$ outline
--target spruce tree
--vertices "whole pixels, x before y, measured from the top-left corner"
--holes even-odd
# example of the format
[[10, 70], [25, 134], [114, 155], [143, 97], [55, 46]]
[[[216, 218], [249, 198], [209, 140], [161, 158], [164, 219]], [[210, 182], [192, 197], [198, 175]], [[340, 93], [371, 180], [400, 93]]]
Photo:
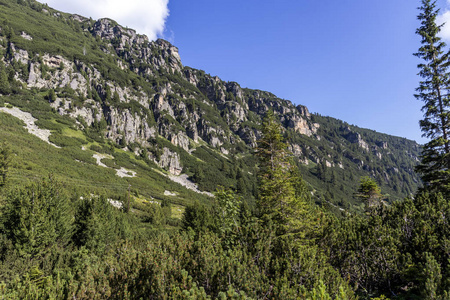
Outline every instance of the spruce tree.
[[357, 192], [358, 192], [356, 196], [364, 201], [368, 210], [372, 208], [376, 208], [381, 202], [380, 202], [382, 197], [381, 190], [374, 179], [371, 178], [366, 176], [362, 176], [360, 180], [360, 187], [359, 187]]
[[420, 75], [423, 79], [416, 90], [418, 93], [414, 96], [425, 103], [422, 108], [424, 115], [424, 119], [419, 122], [424, 136], [431, 140], [424, 145], [421, 157], [421, 163], [417, 166], [416, 171], [421, 174], [426, 189], [433, 191], [441, 191], [445, 193], [450, 193], [450, 162], [449, 158], [450, 152], [450, 144], [449, 140], [450, 128], [450, 119], [449, 110], [450, 102], [449, 69], [449, 53], [444, 51], [445, 44], [438, 35], [443, 25], [436, 25], [436, 18], [439, 12], [436, 8], [436, 1], [426, 0], [422, 0], [421, 13], [417, 16], [421, 22], [421, 26], [417, 29], [416, 33], [421, 36], [421, 46], [415, 56], [421, 58], [424, 62], [418, 65]]
[[16, 249], [23, 255], [27, 254], [34, 256], [44, 255], [50, 251], [52, 247], [57, 246], [65, 247], [69, 242], [72, 234], [72, 227], [73, 217], [70, 201], [60, 183], [56, 182], [51, 176], [49, 179], [10, 191], [6, 197], [5, 204], [2, 208], [2, 215], [1, 219], [4, 233], [13, 243]]
[[260, 217], [265, 222], [272, 222], [277, 228], [277, 234], [293, 233], [295, 232], [304, 234], [312, 224], [310, 219], [311, 215], [308, 206], [308, 197], [306, 197], [304, 192], [305, 188], [303, 180], [296, 169], [292, 161], [292, 154], [287, 150], [287, 146], [284, 142], [281, 132], [281, 124], [276, 120], [272, 111], [268, 111], [264, 119], [262, 125], [262, 137], [258, 142], [256, 153], [260, 159], [259, 194], [257, 201]]

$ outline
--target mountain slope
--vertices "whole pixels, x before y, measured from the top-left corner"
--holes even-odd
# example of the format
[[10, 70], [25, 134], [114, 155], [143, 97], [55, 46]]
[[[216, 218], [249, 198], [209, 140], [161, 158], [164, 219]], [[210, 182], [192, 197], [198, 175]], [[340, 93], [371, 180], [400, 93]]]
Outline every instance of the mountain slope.
[[[208, 202], [207, 196], [177, 187], [179, 196], [167, 197], [161, 187], [169, 175], [187, 174], [204, 191], [214, 191], [218, 185], [237, 189], [250, 203], [256, 194], [257, 162], [251, 153], [260, 135], [259, 124], [266, 111], [273, 110], [285, 129], [285, 136], [316, 202], [361, 212], [364, 208], [353, 196], [359, 183], [360, 176], [371, 176], [377, 180], [388, 200], [400, 199], [415, 191], [420, 181], [413, 171], [421, 147], [415, 142], [359, 128], [331, 118], [310, 114], [305, 106], [297, 106], [268, 92], [243, 88], [237, 83], [224, 81], [203, 71], [183, 66], [177, 48], [164, 40], [150, 41], [145, 37], [108, 19], [95, 20], [59, 12], [34, 1], [0, 0], [0, 83], [1, 103], [8, 103], [32, 114], [40, 127], [51, 130], [50, 139], [63, 149], [45, 147], [69, 160], [64, 163], [65, 169], [53, 171], [68, 180], [66, 173], [79, 160], [91, 163], [99, 171], [92, 159], [93, 152], [108, 152], [114, 156], [109, 163], [118, 167], [140, 168], [135, 178], [121, 179], [121, 192], [125, 193], [129, 183], [148, 197], [157, 197], [184, 204], [198, 197]], [[35, 162], [25, 155], [21, 155], [24, 164], [36, 164], [34, 176], [45, 173], [47, 162], [36, 158]], [[113, 180], [102, 176], [84, 179], [91, 188], [98, 182]], [[13, 144], [14, 136], [3, 135], [1, 139]], [[7, 122], [2, 122], [2, 132], [7, 131]], [[157, 172], [158, 168], [166, 171], [166, 177]], [[75, 155], [83, 155], [91, 158], [79, 159]], [[174, 183], [165, 183], [169, 188], [174, 189]], [[148, 189], [146, 182], [158, 189]], [[29, 152], [40, 151], [38, 146]], [[78, 180], [83, 180], [83, 176], [77, 175]], [[72, 156], [66, 152], [77, 153]]]

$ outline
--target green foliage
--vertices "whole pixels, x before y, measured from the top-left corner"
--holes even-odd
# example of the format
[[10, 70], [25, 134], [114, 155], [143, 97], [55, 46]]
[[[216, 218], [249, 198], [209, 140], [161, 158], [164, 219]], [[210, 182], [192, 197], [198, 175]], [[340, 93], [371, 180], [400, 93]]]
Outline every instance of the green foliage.
[[72, 213], [70, 201], [59, 183], [58, 183], [52, 177], [37, 184], [32, 184], [24, 188], [14, 190], [9, 192], [2, 214], [2, 221], [5, 235], [11, 240], [15, 248], [23, 255], [37, 256], [44, 255], [52, 247], [57, 245], [64, 246], [70, 241], [72, 230]]
[[[139, 44], [119, 46], [121, 40], [118, 36], [110, 40], [93, 35], [95, 21], [86, 19], [79, 21], [71, 15], [55, 11], [38, 3], [24, 5], [3, 0], [0, 18], [5, 24], [2, 33], [4, 37], [6, 70], [12, 94], [17, 95], [10, 103], [32, 113], [45, 127], [57, 128], [45, 120], [57, 120], [58, 116], [48, 104], [56, 99], [56, 94], [66, 102], [70, 101], [69, 109], [82, 108], [93, 109], [92, 103], [84, 100], [84, 94], [101, 106], [101, 110], [91, 112], [96, 115], [99, 111], [104, 116], [89, 127], [81, 116], [77, 119], [89, 141], [102, 145], [107, 143], [106, 134], [111, 128], [109, 113], [116, 109], [140, 116], [142, 120], [164, 137], [169, 139], [182, 131], [192, 138], [196, 134], [209, 143], [217, 138], [225, 143], [219, 147], [229, 152], [226, 158], [209, 146], [190, 145], [198, 149], [186, 154], [181, 148], [174, 147], [180, 156], [183, 170], [195, 180], [201, 190], [213, 192], [218, 185], [234, 189], [245, 196], [245, 201], [253, 206], [257, 192], [255, 159], [250, 153], [254, 137], [259, 135], [261, 116], [264, 110], [260, 104], [276, 109], [278, 114], [290, 103], [267, 92], [240, 88], [238, 84], [219, 80], [203, 71], [185, 67], [181, 72], [168, 69], [173, 62], [161, 48], [159, 42], [148, 44], [153, 59], [144, 61]], [[323, 205], [330, 205], [338, 211], [338, 207], [355, 212], [361, 211], [361, 203], [350, 197], [359, 183], [354, 179], [373, 174], [383, 190], [390, 195], [390, 201], [402, 198], [414, 192], [418, 183], [412, 174], [410, 165], [416, 154], [403, 151], [411, 146], [392, 143], [393, 157], [385, 150], [381, 159], [377, 159], [374, 153], [361, 154], [357, 147], [350, 148], [342, 140], [346, 133], [335, 130], [335, 120], [315, 116], [310, 120], [305, 119], [310, 125], [318, 119], [320, 140], [294, 132], [286, 120], [293, 115], [293, 111], [287, 114], [283, 125], [288, 144], [294, 143], [302, 148], [302, 161], [309, 160], [310, 164], [299, 166], [316, 203]], [[26, 50], [34, 66], [39, 66], [43, 79], [59, 74], [63, 68], [72, 76], [82, 76], [90, 83], [84, 92], [84, 85], [75, 90], [67, 86], [54, 89], [29, 90], [14, 78], [16, 71], [23, 81], [27, 81], [27, 66], [14, 61], [11, 43], [18, 49]], [[47, 65], [43, 59], [45, 54], [61, 56], [74, 64], [70, 71], [67, 65]], [[174, 111], [174, 118], [164, 110], [156, 109], [161, 90], [169, 85], [171, 87], [163, 97]], [[391, 144], [391, 137], [370, 133], [372, 139], [363, 138], [370, 144], [385, 139]], [[157, 159], [161, 149], [161, 142], [157, 141], [157, 146], [152, 144], [145, 150], [152, 152]], [[78, 144], [66, 136], [59, 144], [65, 146]], [[245, 118], [237, 118], [236, 110], [239, 106], [244, 109]], [[186, 78], [188, 72], [197, 78], [197, 84], [192, 84]], [[34, 40], [28, 41], [20, 36], [22, 31], [32, 36]], [[165, 61], [161, 67], [149, 62], [155, 59]], [[121, 138], [115, 141], [122, 147], [126, 146], [125, 139]], [[316, 158], [321, 159], [320, 170], [315, 168]], [[119, 93], [119, 87], [128, 89], [125, 94]], [[330, 157], [331, 166], [321, 157]], [[149, 166], [152, 161], [143, 156]], [[334, 145], [342, 145], [342, 149], [335, 148]], [[211, 130], [220, 128], [221, 132]], [[199, 157], [203, 162], [194, 159]], [[112, 26], [118, 25], [111, 21]], [[128, 35], [124, 30], [121, 34]]]
[[0, 94], [7, 95], [11, 93], [10, 85], [7, 74], [5, 68], [5, 67], [3, 62], [0, 62]]
[[290, 156], [282, 139], [281, 130], [281, 126], [274, 118], [273, 112], [269, 111], [264, 119], [262, 126], [262, 137], [258, 142], [258, 147], [255, 152], [260, 158], [261, 163], [260, 172], [259, 195], [257, 202], [258, 208], [262, 219], [266, 221], [272, 221], [279, 226], [280, 233], [295, 232], [301, 236], [305, 234], [306, 228], [313, 226], [308, 209], [307, 199], [301, 197], [304, 195], [301, 188], [302, 180], [298, 173], [294, 177], [294, 165], [291, 163]]
[[442, 279], [442, 275], [441, 273], [440, 266], [434, 258], [430, 253], [425, 253], [425, 261], [426, 259], [424, 273], [426, 281], [425, 284], [425, 292], [424, 296], [428, 299], [438, 299], [438, 287]]
[[217, 221], [219, 222], [218, 226], [221, 233], [227, 235], [228, 233], [233, 231], [240, 226], [239, 222], [239, 218], [240, 208], [242, 201], [234, 192], [230, 190], [226, 190], [222, 187], [217, 190], [215, 194], [217, 200], [217, 206], [218, 211], [217, 213], [219, 217]]
[[190, 229], [197, 233], [209, 231], [215, 229], [215, 221], [213, 218], [210, 208], [202, 204], [195, 202], [193, 205], [187, 206], [184, 212], [182, 221], [182, 225], [185, 230]]
[[57, 146], [64, 147], [74, 147], [79, 146], [80, 148], [82, 144], [86, 144], [88, 143], [84, 140], [79, 138], [73, 137], [69, 137], [58, 133], [54, 133], [50, 135], [49, 140], [52, 143], [56, 144]]
[[360, 182], [360, 186], [358, 189], [357, 197], [362, 198], [365, 203], [367, 208], [372, 208], [378, 206], [380, 203], [382, 195], [381, 196], [381, 191], [376, 182], [372, 179], [366, 176], [365, 177], [361, 177]]
[[258, 202], [258, 207], [262, 216], [266, 216], [273, 220], [277, 220], [282, 224], [286, 224], [289, 216], [286, 211], [289, 206], [292, 206], [294, 195], [294, 190], [289, 176], [291, 166], [286, 147], [282, 140], [281, 130], [281, 126], [274, 118], [273, 112], [269, 111], [263, 121], [262, 130], [263, 137], [258, 142], [258, 147], [256, 150], [257, 155], [261, 158], [261, 177], [260, 190]]
[[421, 156], [421, 162], [416, 170], [421, 174], [427, 190], [439, 191], [450, 194], [450, 186], [449, 182], [450, 176], [450, 133], [449, 129], [450, 113], [449, 111], [450, 101], [448, 94], [449, 87], [448, 82], [450, 74], [449, 69], [449, 59], [448, 54], [445, 50], [446, 44], [442, 42], [439, 33], [443, 25], [436, 24], [436, 19], [439, 11], [436, 7], [436, 1], [426, 0], [422, 0], [422, 6], [419, 8], [421, 12], [417, 17], [421, 22], [421, 26], [417, 29], [416, 33], [421, 36], [421, 46], [415, 55], [425, 61], [417, 66], [420, 70], [419, 74], [423, 79], [417, 89], [418, 94], [414, 95], [418, 99], [424, 101], [424, 106], [421, 108], [424, 113], [424, 119], [419, 122], [424, 136], [430, 139], [424, 146]]
[[99, 197], [84, 198], [80, 200], [75, 213], [74, 233], [73, 238], [74, 243], [79, 246], [84, 246], [89, 249], [101, 252], [104, 251], [110, 247], [120, 238], [127, 238], [129, 234], [128, 224], [125, 218], [121, 215], [122, 213], [111, 205], [104, 195]]
[[[375, 180], [383, 192], [388, 203], [400, 200], [415, 193], [420, 183], [420, 177], [413, 171], [417, 163], [409, 158], [419, 156], [421, 148], [416, 142], [375, 132], [371, 130], [363, 129], [332, 118], [318, 115], [312, 115], [312, 122], [320, 124], [317, 134], [324, 138], [319, 141], [303, 136], [287, 135], [287, 141], [300, 145], [304, 155], [301, 159], [309, 159], [308, 166], [300, 165], [303, 178], [315, 191], [313, 197], [315, 202], [333, 209], [339, 215], [337, 207], [353, 213], [363, 213], [365, 208], [361, 204], [361, 199], [353, 197], [360, 184], [359, 179], [364, 176], [369, 176]], [[361, 148], [354, 137], [359, 135], [362, 140], [373, 147], [369, 150]], [[313, 157], [324, 158], [316, 163]]]
[[425, 194], [416, 195], [415, 200], [407, 199], [397, 202], [389, 207], [381, 206], [376, 209], [367, 217], [353, 215], [341, 220], [333, 219], [324, 229], [323, 236], [319, 238], [320, 247], [326, 251], [332, 265], [336, 267], [343, 276], [350, 279], [351, 284], [356, 284], [360, 293], [366, 295], [385, 295], [394, 294], [414, 298], [423, 299], [434, 293], [435, 297], [444, 297], [450, 286], [450, 282], [445, 278], [449, 278], [449, 257], [446, 252], [448, 240], [449, 228], [445, 220], [450, 214], [450, 208], [449, 201], [438, 194]]
[[62, 133], [62, 129], [65, 127], [60, 124], [52, 120], [46, 119], [40, 119], [42, 120], [35, 121], [35, 125], [43, 129], [47, 129], [58, 132], [60, 134]]
[[8, 169], [10, 162], [10, 150], [8, 146], [4, 143], [0, 145], [0, 187], [2, 187], [5, 185], [7, 177]]
[[[56, 101], [56, 94], [54, 90], [52, 89], [50, 89], [48, 95], [48, 100], [53, 103], [54, 102]], [[42, 65], [44, 65], [43, 63]]]

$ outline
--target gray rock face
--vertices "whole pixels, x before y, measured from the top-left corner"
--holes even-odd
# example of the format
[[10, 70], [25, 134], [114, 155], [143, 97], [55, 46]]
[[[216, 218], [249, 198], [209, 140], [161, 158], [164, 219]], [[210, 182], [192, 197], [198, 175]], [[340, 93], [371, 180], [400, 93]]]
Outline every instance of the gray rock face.
[[288, 118], [286, 121], [287, 121], [287, 125], [289, 128], [293, 128], [296, 132], [309, 136], [311, 136], [317, 132], [317, 128], [315, 125], [311, 125], [308, 121], [309, 120], [297, 115], [293, 115], [293, 116]]
[[[101, 134], [122, 147], [126, 143], [136, 155], [147, 155], [172, 174], [179, 174], [183, 171], [180, 159], [190, 154], [204, 158], [198, 147], [215, 148], [210, 153], [224, 156], [231, 161], [242, 159], [245, 163], [249, 162], [245, 157], [250, 152], [245, 145], [255, 147], [261, 136], [260, 122], [267, 111], [272, 110], [281, 124], [290, 144], [290, 150], [305, 164], [323, 162], [327, 167], [352, 168], [356, 166], [361, 169], [370, 168], [379, 169], [378, 159], [386, 161], [393, 149], [399, 145], [395, 139], [385, 138], [387, 142], [375, 142], [374, 135], [352, 126], [352, 130], [344, 128], [349, 124], [337, 125], [337, 121], [310, 114], [305, 106], [295, 105], [268, 92], [241, 87], [237, 82], [228, 82], [199, 70], [183, 67], [177, 48], [165, 40], [150, 41], [144, 36], [109, 19], [92, 20], [76, 15], [59, 14], [52, 11], [51, 15], [61, 16], [61, 21], [70, 17], [72, 24], [80, 35], [80, 39], [89, 38], [75, 49], [68, 49], [73, 55], [66, 57], [59, 55], [44, 53], [36, 54], [33, 47], [28, 48], [33, 37], [24, 32], [14, 38], [16, 45], [8, 44], [6, 35], [0, 38], [0, 49], [5, 53], [7, 44], [13, 52], [2, 60], [8, 68], [17, 62], [28, 66], [19, 65], [12, 74], [24, 87], [52, 100], [51, 106], [62, 115], [68, 115], [76, 120], [78, 127], [91, 126], [101, 130]], [[403, 150], [397, 157], [410, 155], [417, 160], [416, 152], [413, 148], [411, 154]], [[397, 172], [403, 172], [401, 164], [397, 164]], [[323, 124], [321, 130], [314, 120]], [[382, 141], [384, 137], [376, 137], [376, 141]]]
[[25, 50], [19, 49], [15, 52], [14, 57], [14, 59], [19, 62], [23, 64], [28, 64], [29, 58], [28, 52]]
[[[255, 90], [250, 93], [245, 93], [243, 89], [235, 82], [223, 82], [219, 78], [204, 74], [199, 71], [191, 69], [186, 69], [184, 73], [186, 80], [193, 84], [212, 102], [222, 111], [228, 125], [233, 132], [241, 137], [244, 141], [250, 145], [254, 145], [258, 134], [254, 130], [241, 128], [241, 124], [249, 120], [248, 117], [251, 111], [260, 116], [264, 115], [269, 109], [273, 110], [285, 127], [294, 129], [297, 132], [308, 136], [312, 136], [316, 134], [319, 126], [311, 121], [311, 116], [307, 108], [303, 106], [295, 106], [289, 101], [276, 98], [273, 94], [266, 92]], [[205, 124], [201, 123], [198, 127], [198, 132], [201, 137], [206, 140], [217, 142], [217, 139], [212, 139], [207, 137], [211, 130], [205, 130]]]
[[310, 114], [308, 109], [307, 107], [302, 105], [299, 105], [296, 107], [299, 113], [306, 118], [310, 119]]
[[347, 135], [347, 140], [351, 142], [352, 143], [357, 143], [359, 147], [360, 147], [366, 150], [367, 152], [369, 149], [369, 145], [364, 141], [359, 133], [351, 132]]
[[109, 117], [110, 125], [107, 134], [106, 133], [107, 138], [111, 139], [117, 142], [123, 139], [128, 143], [137, 142], [145, 146], [148, 144], [147, 140], [155, 136], [155, 129], [150, 127], [145, 117], [143, 118], [136, 113], [132, 114], [129, 110], [123, 110], [113, 109], [106, 115]]
[[[102, 50], [111, 55], [118, 55], [117, 64], [122, 69], [152, 76], [159, 70], [172, 74], [184, 76], [186, 83], [194, 85], [198, 90], [192, 90], [190, 95], [179, 91], [178, 82], [167, 81], [157, 85], [154, 94], [145, 93], [137, 87], [121, 86], [112, 81], [106, 80], [103, 74], [93, 66], [88, 66], [79, 61], [70, 61], [61, 56], [45, 54], [35, 59], [31, 58], [25, 50], [13, 48], [15, 59], [30, 66], [27, 83], [28, 87], [55, 89], [68, 87], [74, 91], [76, 95], [86, 98], [81, 106], [70, 99], [59, 99], [51, 105], [61, 114], [67, 114], [75, 118], [82, 118], [89, 127], [94, 121], [106, 120], [108, 125], [105, 133], [106, 137], [118, 143], [123, 140], [128, 143], [136, 142], [144, 146], [149, 146], [148, 140], [158, 134], [186, 151], [190, 150], [190, 141], [197, 143], [202, 140], [224, 153], [228, 151], [222, 147], [225, 143], [233, 143], [242, 138], [249, 146], [255, 146], [260, 133], [257, 129], [241, 125], [249, 121], [250, 112], [261, 115], [271, 108], [279, 116], [282, 123], [300, 133], [310, 136], [316, 133], [317, 127], [310, 122], [310, 116], [306, 107], [295, 107], [291, 102], [279, 99], [269, 93], [261, 91], [254, 91], [250, 94], [235, 82], [224, 82], [219, 77], [207, 75], [197, 70], [183, 67], [177, 48], [165, 40], [149, 41], [146, 36], [137, 34], [134, 30], [122, 27], [112, 20], [106, 18], [96, 21], [88, 31], [93, 35], [109, 42], [109, 46]], [[135, 100], [142, 107], [140, 112], [115, 104], [105, 104], [104, 99], [108, 93], [115, 96], [119, 103], [130, 103]], [[219, 117], [212, 117], [210, 112], [199, 107], [186, 105], [185, 99], [194, 98], [213, 110], [217, 109], [224, 121], [218, 121]], [[96, 91], [102, 99], [103, 103], [90, 99], [91, 91]], [[71, 18], [79, 22], [91, 22], [89, 19], [73, 14]], [[147, 115], [142, 109], [148, 109], [153, 114]], [[43, 64], [48, 70], [43, 74]]]
[[[80, 117], [86, 122], [88, 126], [91, 126], [94, 121], [95, 120], [100, 121], [102, 118], [101, 108], [99, 104], [92, 100], [88, 100], [84, 103], [88, 103], [91, 107], [84, 106], [80, 108], [76, 107], [70, 112], [64, 111], [59, 113], [63, 115], [68, 113], [72, 118], [76, 119]], [[58, 102], [57, 100], [53, 106], [56, 108], [58, 106]]]
[[185, 69], [184, 72], [184, 74], [188, 82], [194, 85], [196, 85], [198, 84], [198, 80], [196, 76], [192, 70], [190, 69]]
[[247, 144], [254, 148], [255, 147], [257, 146], [257, 141], [259, 138], [260, 134], [256, 129], [248, 128], [250, 127], [246, 127], [244, 128], [240, 128], [238, 132], [239, 137]]
[[[141, 72], [150, 75], [155, 73], [150, 67], [144, 70], [141, 69], [142, 62], [152, 66], [156, 69], [163, 69], [168, 72], [181, 72], [183, 68], [179, 54], [178, 49], [166, 41], [159, 39], [156, 41], [149, 42], [148, 36], [136, 34], [136, 31], [124, 28], [112, 20], [106, 18], [96, 21], [91, 31], [94, 36], [98, 36], [104, 39], [111, 41], [111, 46], [113, 46], [116, 54], [123, 58], [128, 64], [129, 69], [135, 72]], [[120, 65], [124, 68], [126, 66]]]
[[136, 43], [140, 45], [148, 42], [148, 38], [144, 35], [138, 35], [135, 30], [131, 29], [126, 29], [119, 25], [114, 21], [108, 18], [104, 18], [98, 20], [94, 25], [92, 31], [93, 35], [101, 37], [103, 39], [112, 40], [118, 38], [119, 40], [119, 45], [118, 49], [123, 50], [126, 46], [131, 44]]
[[190, 144], [188, 136], [183, 132], [178, 132], [178, 134], [174, 135], [173, 134], [170, 138], [171, 143], [176, 146], [178, 146], [182, 148], [186, 151], [188, 152], [189, 150], [189, 144]]
[[30, 41], [33, 40], [32, 36], [31, 36], [27, 33], [23, 31], [21, 33], [21, 37], [25, 39]]
[[73, 19], [79, 22], [85, 22], [89, 20], [89, 19], [83, 16], [75, 14], [74, 14], [70, 17]]
[[381, 141], [376, 143], [378, 147], [382, 148], [383, 149], [388, 149], [388, 143], [384, 141]]
[[79, 73], [71, 72], [74, 68], [74, 63], [61, 56], [53, 56], [46, 54], [42, 58], [42, 63], [51, 70], [44, 76], [40, 70], [41, 64], [39, 63], [30, 63], [30, 67], [29, 76], [27, 82], [28, 87], [46, 88], [50, 89], [63, 88], [67, 86], [78, 92], [80, 95], [86, 95], [88, 81]]
[[170, 174], [175, 175], [180, 175], [182, 171], [182, 167], [180, 161], [179, 154], [175, 152], [170, 151], [170, 150], [164, 146], [162, 156], [161, 154], [160, 159], [157, 163], [160, 167], [165, 169], [169, 171]]
[[163, 95], [156, 95], [155, 98], [154, 111], [158, 113], [162, 113], [165, 112], [169, 114], [170, 116], [174, 118], [175, 117], [174, 112], [171, 106], [167, 100]]
[[[241, 88], [238, 83], [234, 82], [228, 82], [227, 84], [226, 82], [226, 87], [227, 91], [232, 93], [236, 98], [237, 99], [243, 100], [244, 99], [243, 92]], [[248, 110], [248, 107], [247, 108]]]

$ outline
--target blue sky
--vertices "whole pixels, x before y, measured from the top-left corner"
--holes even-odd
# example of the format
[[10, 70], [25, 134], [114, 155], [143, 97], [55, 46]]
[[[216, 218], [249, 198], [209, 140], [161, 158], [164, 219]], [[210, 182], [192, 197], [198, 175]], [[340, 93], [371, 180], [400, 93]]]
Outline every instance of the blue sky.
[[235, 81], [246, 87], [270, 91], [280, 97], [308, 107], [310, 111], [338, 118], [352, 124], [423, 142], [418, 122], [423, 115], [420, 111], [421, 103], [412, 96], [420, 78], [416, 77], [418, 60], [412, 54], [419, 46], [419, 38], [415, 33], [418, 1], [404, 0], [348, 1], [316, 1], [310, 0], [276, 1], [246, 0], [215, 1], [201, 0], [195, 1], [171, 0], [169, 4], [170, 14], [166, 24], [166, 34], [179, 49], [184, 65], [202, 69], [227, 81]]
[[[200, 0], [127, 0], [128, 18], [124, 13], [123, 0], [102, 0], [95, 2], [84, 0], [52, 1], [47, 3], [56, 9], [98, 18], [108, 16], [151, 37], [163, 37], [178, 47], [184, 65], [204, 70], [227, 81], [236, 81], [243, 87], [269, 91], [296, 104], [306, 105], [310, 111], [337, 118], [358, 126], [423, 142], [418, 122], [422, 117], [420, 110], [422, 104], [413, 95], [420, 79], [417, 75], [417, 64], [421, 62], [412, 55], [420, 46], [420, 38], [414, 33], [419, 24], [417, 19], [419, 0], [321, 0], [281, 0], [277, 1], [259, 0], [234, 0], [222, 1]], [[444, 14], [449, 6], [445, 0], [439, 0], [438, 4]], [[450, 25], [447, 36], [450, 41]], [[450, 12], [446, 15], [450, 21]]]

